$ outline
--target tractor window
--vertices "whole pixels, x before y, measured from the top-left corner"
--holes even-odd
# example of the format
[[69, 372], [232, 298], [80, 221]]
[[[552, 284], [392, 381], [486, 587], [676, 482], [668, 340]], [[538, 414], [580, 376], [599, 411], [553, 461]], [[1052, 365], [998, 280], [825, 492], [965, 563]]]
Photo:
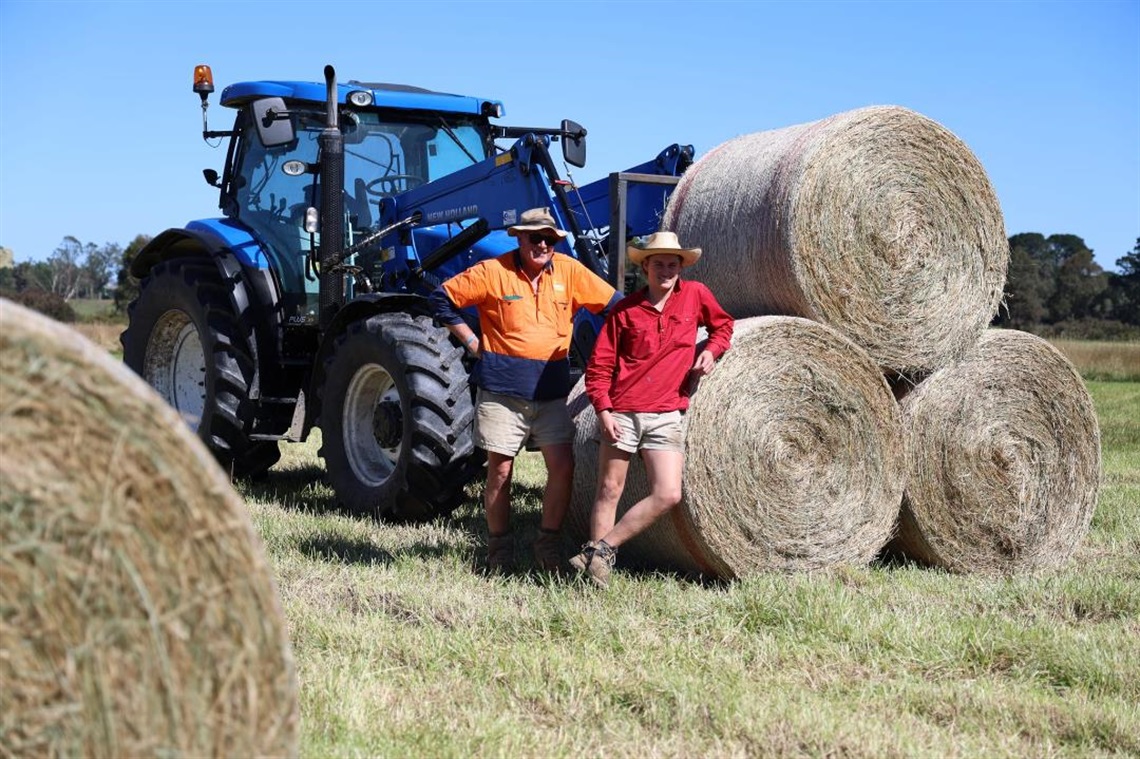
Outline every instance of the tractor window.
[[248, 123], [242, 128], [230, 185], [238, 219], [252, 230], [272, 268], [277, 271], [283, 289], [282, 300], [289, 319], [305, 321], [316, 318], [318, 284], [307, 267], [311, 236], [303, 228], [305, 209], [314, 203], [312, 174], [288, 175], [281, 169], [285, 162], [293, 159], [312, 164], [317, 162], [320, 129], [298, 120], [295, 141], [291, 144], [269, 148], [263, 146], [253, 125]]
[[361, 202], [360, 191], [364, 189], [372, 206], [381, 198], [403, 192], [452, 173], [487, 157], [484, 138], [486, 126], [477, 122], [458, 121], [448, 124], [438, 117], [433, 120], [396, 122], [383, 120], [379, 113], [352, 113], [345, 126], [345, 190]]
[[[438, 115], [423, 115], [397, 122], [383, 119], [379, 112], [343, 112], [341, 125], [344, 136], [344, 184], [343, 191], [345, 246], [351, 246], [377, 227], [381, 198], [403, 193], [487, 158], [487, 123], [474, 118], [445, 121]], [[325, 110], [291, 107], [296, 139], [288, 145], [265, 148], [252, 123], [244, 122], [229, 187], [237, 218], [253, 230], [266, 254], [273, 259], [287, 296], [297, 300], [288, 304], [290, 312], [309, 313], [316, 302], [317, 283], [308, 266], [310, 237], [303, 227], [306, 208], [320, 206], [320, 195], [312, 173], [291, 176], [282, 171], [286, 161], [297, 160], [316, 167], [319, 159], [319, 137], [324, 128]]]
[[[452, 119], [448, 123], [438, 116], [399, 122], [384, 119], [376, 112], [352, 112], [343, 114], [344, 150], [344, 182], [347, 242], [375, 225], [379, 200], [417, 187], [487, 158], [486, 122], [474, 119]], [[299, 160], [316, 166], [319, 154], [318, 139], [323, 128], [323, 112], [315, 111], [310, 115], [298, 109], [295, 118], [296, 140], [289, 145], [265, 149], [251, 125], [244, 129], [232, 186], [239, 217], [257, 230], [267, 229], [271, 243], [282, 225], [301, 228], [305, 208], [319, 205], [320, 197], [313, 197], [314, 175], [289, 176], [281, 170], [287, 160]], [[290, 232], [290, 247], [296, 247], [293, 236]]]
[[291, 145], [266, 148], [262, 145], [254, 129], [250, 126], [244, 134], [234, 181], [235, 194], [240, 218], [247, 221], [251, 213], [266, 213], [282, 223], [311, 203], [311, 190], [313, 179], [312, 175], [290, 176], [280, 170], [285, 161], [294, 159], [312, 163], [316, 163], [318, 147], [316, 139], [320, 131], [298, 130], [296, 141]]
[[447, 175], [472, 164], [474, 157], [478, 162], [487, 157], [484, 138], [486, 130], [474, 124], [450, 124], [450, 131], [440, 128], [427, 144], [427, 149], [432, 179]]

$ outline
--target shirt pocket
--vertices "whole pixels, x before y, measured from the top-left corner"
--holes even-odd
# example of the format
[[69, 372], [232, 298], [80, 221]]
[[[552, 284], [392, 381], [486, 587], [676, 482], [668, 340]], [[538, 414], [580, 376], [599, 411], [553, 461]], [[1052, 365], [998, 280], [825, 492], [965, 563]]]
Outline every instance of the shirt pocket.
[[499, 299], [497, 309], [500, 323], [504, 334], [518, 333], [525, 330], [528, 320], [532, 318], [528, 305], [530, 301], [520, 296], [513, 296], [509, 295]]
[[695, 347], [697, 334], [697, 322], [695, 317], [691, 316], [669, 316], [669, 322], [670, 340], [675, 345], [682, 347]]
[[650, 357], [655, 353], [657, 346], [657, 333], [655, 329], [635, 328], [629, 328], [623, 332], [622, 343], [622, 352], [635, 360], [643, 360]]
[[556, 334], [561, 337], [565, 337], [571, 334], [573, 325], [571, 306], [570, 301], [556, 299], [553, 304], [553, 317]]

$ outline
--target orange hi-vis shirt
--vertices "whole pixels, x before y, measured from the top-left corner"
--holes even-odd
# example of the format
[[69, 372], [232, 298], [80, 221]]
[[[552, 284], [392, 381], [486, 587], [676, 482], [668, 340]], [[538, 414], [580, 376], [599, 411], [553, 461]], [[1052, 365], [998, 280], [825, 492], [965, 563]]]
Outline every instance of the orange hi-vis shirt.
[[475, 307], [478, 313], [481, 335], [481, 356], [473, 371], [472, 382], [487, 391], [534, 400], [545, 400], [566, 397], [570, 390], [568, 358], [575, 314], [582, 307], [597, 315], [621, 298], [614, 288], [574, 258], [556, 252], [539, 277], [536, 293], [521, 268], [516, 250], [481, 262], [445, 281], [431, 297], [436, 317], [445, 324], [456, 324], [463, 321], [459, 309]]

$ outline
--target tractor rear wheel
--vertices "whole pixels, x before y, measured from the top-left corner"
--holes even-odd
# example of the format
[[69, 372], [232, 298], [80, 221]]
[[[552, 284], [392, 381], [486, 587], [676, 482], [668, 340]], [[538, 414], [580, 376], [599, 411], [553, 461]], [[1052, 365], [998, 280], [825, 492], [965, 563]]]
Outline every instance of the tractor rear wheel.
[[451, 512], [461, 502], [464, 487], [479, 471], [485, 458], [472, 441], [474, 410], [463, 350], [453, 343], [447, 331], [434, 325], [429, 317], [398, 312], [378, 314], [353, 323], [337, 339], [325, 367], [320, 416], [323, 443], [320, 453], [325, 462], [328, 478], [342, 506], [354, 512], [397, 521], [425, 521]]
[[225, 470], [237, 478], [262, 476], [281, 456], [277, 442], [249, 440], [247, 430], [252, 422], [249, 389], [254, 364], [216, 267], [209, 261], [177, 259], [157, 264], [141, 284], [139, 297], [129, 306], [129, 325], [120, 338], [124, 351], [124, 361], [166, 400], [201, 438]]

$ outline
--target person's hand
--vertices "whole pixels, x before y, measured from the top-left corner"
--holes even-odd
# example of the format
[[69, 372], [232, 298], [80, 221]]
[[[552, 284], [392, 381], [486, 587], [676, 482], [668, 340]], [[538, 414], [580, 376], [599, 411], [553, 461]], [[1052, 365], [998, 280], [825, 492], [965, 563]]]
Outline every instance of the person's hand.
[[621, 428], [613, 415], [608, 409], [600, 413], [598, 417], [600, 426], [603, 434], [609, 443], [616, 443], [620, 438], [621, 432]]
[[715, 367], [716, 363], [714, 356], [709, 350], [703, 350], [697, 357], [691, 370], [694, 375], [694, 379], [710, 374]]
[[716, 363], [712, 353], [707, 350], [703, 350], [698, 355], [688, 375], [686, 386], [686, 394], [693, 395], [698, 388], [701, 378], [711, 373], [715, 367]]

